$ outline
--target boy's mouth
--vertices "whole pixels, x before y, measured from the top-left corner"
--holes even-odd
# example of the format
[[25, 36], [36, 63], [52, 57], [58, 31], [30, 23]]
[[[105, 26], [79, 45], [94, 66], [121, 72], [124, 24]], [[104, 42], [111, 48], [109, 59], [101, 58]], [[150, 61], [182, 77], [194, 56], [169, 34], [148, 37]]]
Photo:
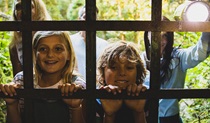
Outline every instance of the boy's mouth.
[[125, 80], [118, 80], [114, 82], [118, 83], [127, 83], [129, 81]]

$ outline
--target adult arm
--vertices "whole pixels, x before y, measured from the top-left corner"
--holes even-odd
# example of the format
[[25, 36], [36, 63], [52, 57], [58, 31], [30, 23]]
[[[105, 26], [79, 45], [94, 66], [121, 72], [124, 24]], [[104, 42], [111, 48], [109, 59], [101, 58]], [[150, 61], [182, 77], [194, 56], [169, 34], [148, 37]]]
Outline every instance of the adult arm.
[[180, 57], [181, 63], [181, 65], [184, 72], [186, 69], [195, 67], [197, 65], [208, 57], [210, 53], [210, 32], [203, 32], [199, 40], [196, 45], [180, 51], [181, 52], [177, 52]]

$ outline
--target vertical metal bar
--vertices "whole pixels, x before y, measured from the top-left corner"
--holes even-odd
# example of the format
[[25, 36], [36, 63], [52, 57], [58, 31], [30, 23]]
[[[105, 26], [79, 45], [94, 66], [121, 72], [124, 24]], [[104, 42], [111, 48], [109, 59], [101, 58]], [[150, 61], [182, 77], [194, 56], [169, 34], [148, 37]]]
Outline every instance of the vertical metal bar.
[[[156, 94], [158, 94], [160, 87], [160, 80], [159, 82], [160, 74], [160, 32], [158, 31], [154, 31], [156, 32], [152, 33], [151, 54], [151, 68], [150, 85], [150, 89], [156, 92]], [[152, 17], [153, 27], [158, 30], [160, 25], [161, 20], [162, 4], [162, 0], [152, 0]], [[151, 103], [149, 107], [150, 112], [149, 117], [149, 123], [158, 123], [158, 112], [159, 100], [160, 99], [156, 98], [156, 95], [153, 95], [154, 98], [151, 99]]]
[[96, 29], [94, 26], [96, 19], [96, 0], [86, 0], [86, 36], [86, 79], [87, 89], [88, 95], [92, 95], [87, 98], [87, 108], [86, 112], [87, 116], [87, 123], [94, 123], [96, 122], [95, 118], [96, 110], [95, 96], [96, 98], [96, 31], [91, 31], [87, 30], [88, 29], [92, 28]]
[[[26, 30], [26, 27], [24, 27], [24, 23], [26, 22], [30, 22], [31, 20], [31, 0], [22, 0], [22, 35], [23, 53], [23, 62], [24, 80], [24, 89], [32, 89], [33, 87], [33, 70], [32, 65], [33, 67], [32, 58], [32, 31], [30, 30], [31, 31]], [[31, 100], [25, 98], [24, 101], [24, 117], [23, 122], [26, 123], [33, 123], [33, 105]]]

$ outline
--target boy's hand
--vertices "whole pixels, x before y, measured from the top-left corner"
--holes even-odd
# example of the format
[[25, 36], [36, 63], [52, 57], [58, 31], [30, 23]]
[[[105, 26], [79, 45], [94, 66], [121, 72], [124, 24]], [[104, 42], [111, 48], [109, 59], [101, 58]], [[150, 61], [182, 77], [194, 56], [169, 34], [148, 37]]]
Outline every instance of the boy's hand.
[[138, 84], [131, 84], [129, 85], [128, 85], [127, 89], [126, 87], [127, 93], [128, 95], [137, 96], [138, 96], [140, 92], [144, 92], [148, 89], [146, 87], [141, 84], [137, 85]]
[[[111, 116], [112, 115], [115, 113], [121, 108], [122, 104], [123, 101], [121, 100], [117, 100], [105, 99], [101, 99], [101, 102], [104, 110], [106, 114], [107, 115]], [[106, 91], [111, 93], [115, 95], [118, 93], [121, 93], [121, 88], [117, 87], [119, 86], [110, 85], [106, 85], [108, 86], [103, 86], [99, 89], [103, 89], [106, 90]]]
[[[125, 104], [131, 109], [135, 111], [140, 112], [144, 111], [144, 106], [146, 101], [147, 100], [143, 99], [138, 100], [140, 99], [136, 100], [124, 100]], [[143, 91], [147, 90], [147, 88], [141, 84], [137, 85], [138, 84], [132, 84], [128, 86], [127, 89], [127, 93], [128, 95], [137, 96], [142, 92], [145, 92]]]
[[115, 96], [118, 92], [119, 93], [123, 92], [120, 90], [122, 89], [117, 86], [111, 85], [106, 85], [108, 86], [103, 86], [99, 88], [102, 90], [107, 90], [105, 91], [110, 92], [114, 94]]

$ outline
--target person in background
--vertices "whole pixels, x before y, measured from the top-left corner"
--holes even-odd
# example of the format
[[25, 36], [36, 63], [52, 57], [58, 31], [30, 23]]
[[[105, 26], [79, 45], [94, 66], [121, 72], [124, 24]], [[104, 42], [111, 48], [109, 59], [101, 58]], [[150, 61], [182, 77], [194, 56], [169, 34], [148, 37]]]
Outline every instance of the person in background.
[[[23, 62], [22, 45], [22, 33], [19, 31], [14, 31], [13, 34], [12, 40], [10, 44], [9, 45], [10, 59], [12, 64], [13, 72], [13, 76], [14, 76], [19, 72], [23, 70]], [[32, 21], [36, 21], [51, 20], [51, 18], [49, 14], [43, 1], [41, 0], [31, 0], [31, 9], [32, 15], [31, 13], [32, 19], [31, 17]], [[21, 21], [22, 15], [21, 8], [21, 0], [14, 0], [13, 18], [14, 21]], [[35, 33], [34, 31], [32, 35]]]
[[[87, 88], [84, 80], [75, 74], [74, 68], [76, 63], [74, 50], [71, 42], [70, 37], [68, 32], [60, 31], [39, 31], [35, 33], [33, 40], [33, 50], [34, 76], [34, 89], [60, 89], [62, 96], [67, 96], [72, 94], [78, 91]], [[84, 123], [85, 121], [83, 116], [82, 103], [83, 99], [73, 99], [69, 98], [57, 99], [49, 99], [44, 98], [33, 100], [34, 112], [33, 116], [35, 123]], [[24, 111], [24, 99], [5, 98], [7, 109], [7, 123], [21, 123], [22, 121], [21, 115]], [[18, 88], [23, 88], [23, 72], [19, 72], [14, 78], [13, 82], [6, 84], [0, 84], [0, 91], [7, 95], [11, 96], [17, 95], [16, 90]]]
[[[160, 88], [163, 89], [184, 88], [186, 74], [188, 69], [195, 67], [197, 65], [208, 57], [210, 53], [210, 33], [208, 32], [203, 32], [201, 36], [196, 45], [190, 47], [185, 49], [177, 48], [173, 47], [174, 41], [174, 36], [173, 32], [161, 32], [162, 39], [161, 42], [161, 48], [160, 55], [161, 56], [160, 63], [160, 83], [161, 81]], [[182, 121], [179, 114], [179, 99], [160, 99], [159, 102], [159, 122], [162, 123], [182, 123]], [[141, 56], [147, 66], [148, 69], [150, 69], [150, 60], [147, 56], [145, 51]], [[169, 21], [169, 19], [163, 16], [162, 20], [165, 21]], [[149, 40], [151, 41], [150, 37], [146, 37], [149, 38], [144, 40]]]
[[[143, 84], [144, 80], [146, 76], [146, 70], [140, 57], [139, 52], [136, 47], [134, 43], [122, 41], [117, 42], [109, 45], [104, 51], [99, 58], [97, 62], [97, 88], [114, 94], [121, 93], [123, 90], [126, 91], [127, 95], [133, 96], [137, 96], [143, 92], [147, 89]], [[101, 119], [103, 119], [103, 123], [146, 123], [145, 115], [144, 110], [144, 106], [147, 99], [138, 99], [134, 100], [122, 99], [117, 100], [109, 99], [97, 99], [97, 103], [103, 107], [104, 115], [101, 116]]]
[[[78, 65], [78, 70], [80, 74], [84, 77], [85, 80], [86, 78], [86, 31], [79, 31], [78, 33], [71, 35], [71, 38], [74, 49], [75, 49], [76, 57]], [[98, 58], [100, 54], [103, 50], [108, 44], [109, 43], [105, 40], [96, 36], [96, 59]], [[78, 13], [79, 19], [79, 20], [83, 20], [83, 22], [86, 18], [86, 9], [84, 5], [83, 7], [81, 7]], [[96, 16], [98, 12], [98, 8], [96, 11]]]

